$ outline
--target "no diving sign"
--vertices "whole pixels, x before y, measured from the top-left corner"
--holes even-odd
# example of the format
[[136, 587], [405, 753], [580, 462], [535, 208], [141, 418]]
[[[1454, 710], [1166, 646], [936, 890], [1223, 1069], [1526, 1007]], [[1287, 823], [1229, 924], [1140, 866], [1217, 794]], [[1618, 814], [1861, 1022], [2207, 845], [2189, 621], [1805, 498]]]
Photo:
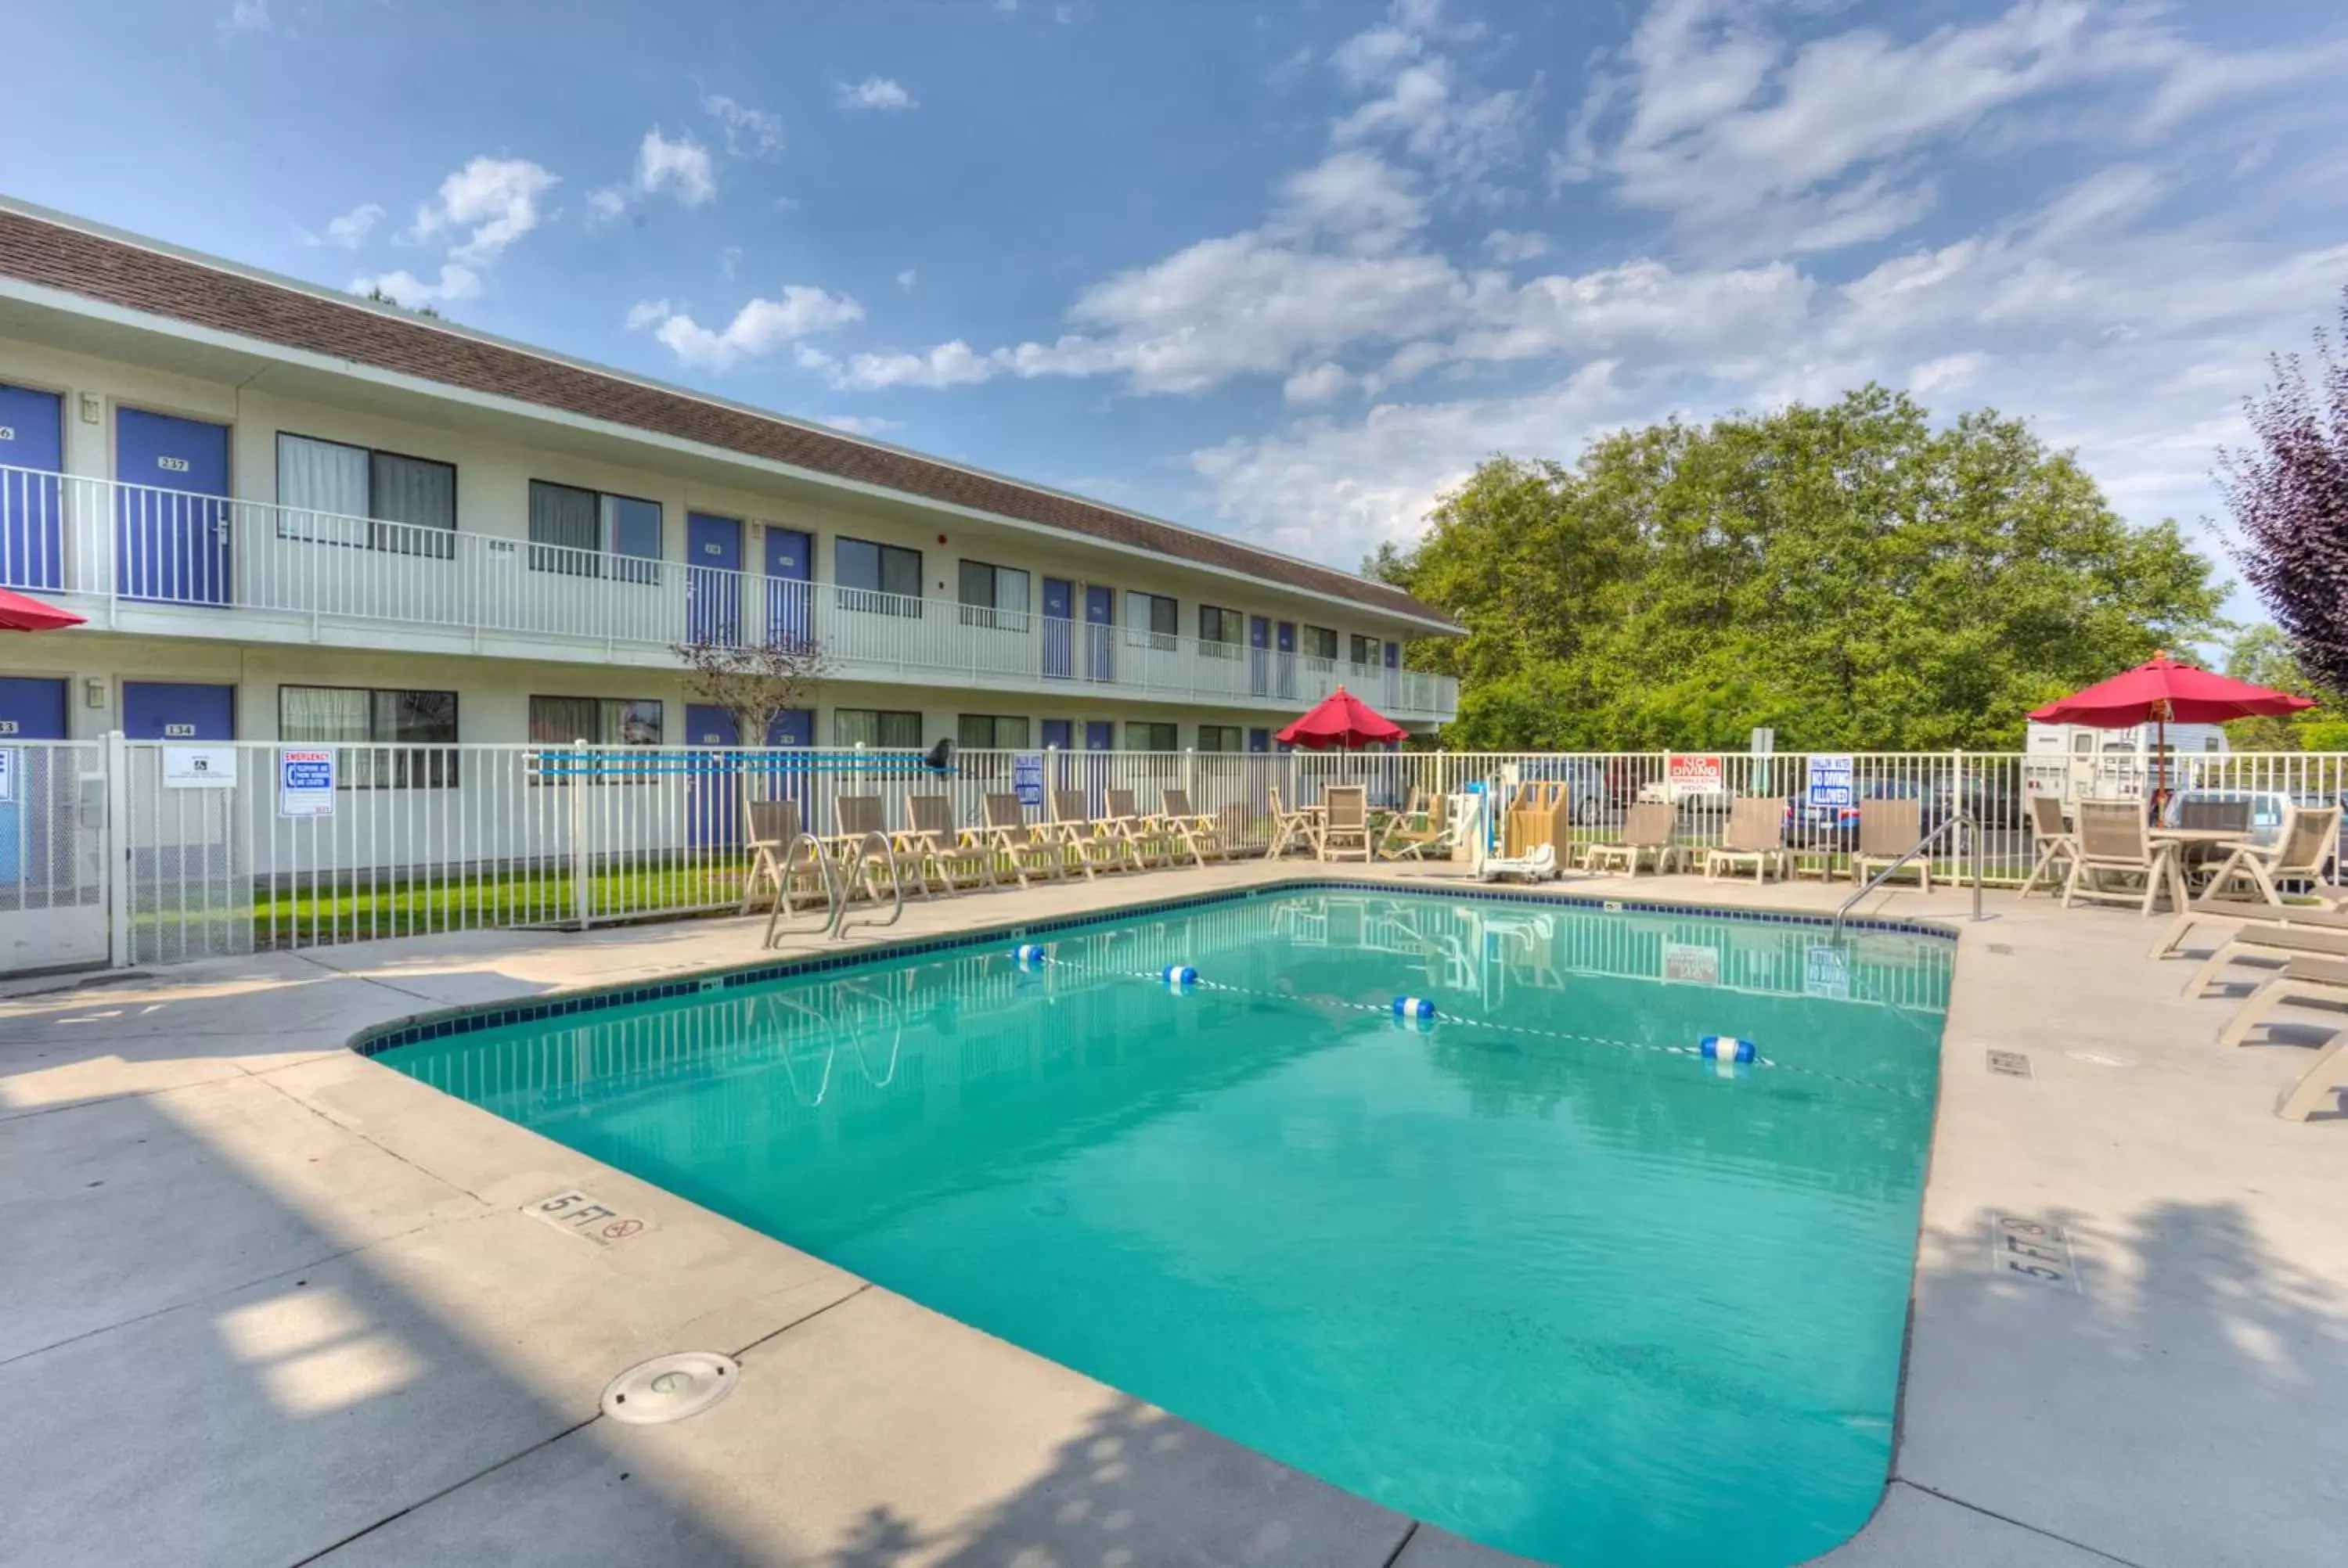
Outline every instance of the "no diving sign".
[[279, 815], [283, 817], [318, 817], [333, 815], [335, 792], [335, 759], [332, 749], [282, 748], [280, 757], [280, 790]]

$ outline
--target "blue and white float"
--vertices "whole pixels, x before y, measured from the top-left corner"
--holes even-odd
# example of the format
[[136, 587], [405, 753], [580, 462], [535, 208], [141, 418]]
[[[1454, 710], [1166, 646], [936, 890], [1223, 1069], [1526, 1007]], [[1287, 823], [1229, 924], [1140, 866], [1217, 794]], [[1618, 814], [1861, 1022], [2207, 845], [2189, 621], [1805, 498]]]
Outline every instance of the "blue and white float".
[[1757, 1053], [1753, 1042], [1735, 1037], [1712, 1035], [1704, 1037], [1699, 1043], [1699, 1054], [1707, 1061], [1738, 1063], [1752, 1063]]
[[1188, 965], [1175, 964], [1165, 968], [1159, 978], [1170, 991], [1181, 992], [1195, 984], [1198, 978], [1195, 968]]
[[1431, 1021], [1438, 1015], [1433, 1000], [1419, 998], [1397, 996], [1393, 999], [1391, 1010], [1395, 1018], [1412, 1021]]
[[1048, 961], [1045, 950], [1040, 944], [1024, 943], [1014, 947], [1014, 961], [1022, 969], [1041, 969]]

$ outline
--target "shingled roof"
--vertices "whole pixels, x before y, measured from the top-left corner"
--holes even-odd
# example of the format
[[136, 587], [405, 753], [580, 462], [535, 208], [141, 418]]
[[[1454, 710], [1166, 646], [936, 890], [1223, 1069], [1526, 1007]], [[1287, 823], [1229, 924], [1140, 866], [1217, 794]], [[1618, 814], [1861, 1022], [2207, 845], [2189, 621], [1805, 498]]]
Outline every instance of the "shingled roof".
[[1444, 625], [1450, 620], [1397, 589], [1231, 539], [736, 405], [242, 268], [40, 214], [0, 206], [0, 273], [118, 307], [290, 348], [782, 463], [814, 472], [1226, 570]]

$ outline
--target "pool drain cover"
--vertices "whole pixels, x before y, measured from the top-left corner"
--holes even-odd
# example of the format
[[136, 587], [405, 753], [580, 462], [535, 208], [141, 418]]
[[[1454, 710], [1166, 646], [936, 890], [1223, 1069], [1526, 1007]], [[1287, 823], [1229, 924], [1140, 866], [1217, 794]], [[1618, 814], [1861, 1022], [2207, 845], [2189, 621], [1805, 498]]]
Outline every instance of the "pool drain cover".
[[739, 1378], [739, 1364], [725, 1355], [704, 1352], [684, 1352], [658, 1358], [628, 1369], [608, 1384], [602, 1399], [602, 1412], [608, 1418], [626, 1424], [657, 1424], [678, 1420], [703, 1411], [726, 1396]]

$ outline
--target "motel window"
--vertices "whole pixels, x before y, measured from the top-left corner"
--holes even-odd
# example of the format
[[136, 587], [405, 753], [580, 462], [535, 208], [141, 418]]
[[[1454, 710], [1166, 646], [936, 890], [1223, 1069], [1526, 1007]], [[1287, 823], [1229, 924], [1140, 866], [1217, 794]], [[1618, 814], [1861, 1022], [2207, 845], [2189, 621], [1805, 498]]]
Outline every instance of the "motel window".
[[452, 788], [458, 783], [457, 753], [448, 749], [458, 743], [458, 696], [452, 692], [281, 685], [279, 737], [282, 743], [332, 745], [345, 749], [338, 759], [336, 784], [343, 788]]
[[[533, 479], [530, 483], [528, 520], [531, 569], [582, 576], [609, 576], [618, 580], [650, 583], [658, 580], [663, 535], [663, 512], [660, 503]], [[637, 558], [631, 560], [608, 559], [613, 557]]]
[[1381, 643], [1376, 638], [1354, 633], [1350, 640], [1350, 661], [1356, 666], [1376, 667], [1382, 662]]
[[453, 555], [456, 523], [456, 469], [453, 465], [281, 432], [277, 438], [278, 537], [449, 559]]
[[1173, 597], [1130, 590], [1127, 594], [1128, 637], [1133, 644], [1171, 650], [1179, 645], [1179, 604]]
[[529, 701], [529, 734], [534, 745], [568, 745], [578, 740], [598, 746], [658, 746], [663, 741], [663, 703], [658, 700], [531, 695]]
[[1334, 664], [1339, 655], [1339, 634], [1334, 629], [1307, 625], [1303, 628], [1303, 642], [1302, 651], [1307, 657], [1326, 661]]
[[965, 750], [1025, 749], [1031, 744], [1030, 721], [1026, 717], [964, 713], [958, 716], [957, 746]]
[[1174, 723], [1128, 721], [1126, 724], [1126, 749], [1132, 751], [1170, 752], [1178, 749], [1177, 727]]
[[873, 748], [919, 750], [922, 747], [922, 715], [917, 712], [900, 712], [840, 708], [835, 710], [834, 744], [845, 747], [862, 745]]
[[835, 540], [835, 577], [840, 607], [880, 613], [921, 616], [922, 591], [922, 559], [921, 551], [843, 537]]
[[964, 559], [960, 562], [959, 589], [961, 623], [1024, 632], [1028, 627], [1030, 573]]
[[1199, 607], [1199, 637], [1202, 652], [1211, 655], [1235, 656], [1246, 637], [1245, 618], [1240, 611], [1203, 604]]
[[1241, 727], [1201, 724], [1198, 728], [1197, 749], [1202, 753], [1236, 753], [1244, 750], [1244, 738]]

